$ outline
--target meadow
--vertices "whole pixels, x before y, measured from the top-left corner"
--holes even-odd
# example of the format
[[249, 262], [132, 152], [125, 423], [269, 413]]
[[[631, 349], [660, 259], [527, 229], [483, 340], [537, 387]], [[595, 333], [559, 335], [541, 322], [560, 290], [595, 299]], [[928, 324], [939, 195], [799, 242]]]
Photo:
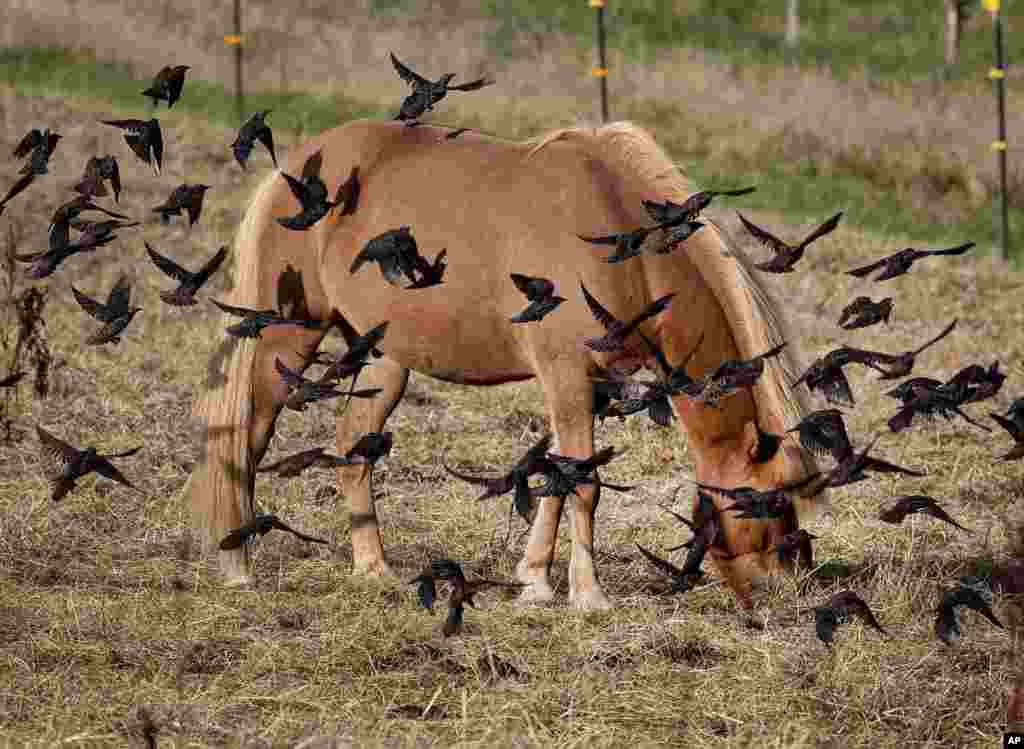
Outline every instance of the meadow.
[[[270, 166], [258, 149], [246, 174], [231, 159], [234, 116], [219, 74], [198, 75], [174, 110], [160, 113], [166, 140], [164, 172], [156, 179], [99, 118], [145, 115], [149, 104], [136, 93], [153, 66], [142, 39], [126, 32], [120, 67], [89, 44], [66, 42], [64, 51], [7, 52], [0, 59], [0, 175], [17, 172], [11, 149], [30, 127], [48, 125], [64, 135], [48, 175], [0, 217], [0, 247], [6, 256], [42, 249], [47, 223], [92, 154], [117, 154], [126, 179], [119, 209], [146, 223], [95, 255], [73, 258], [55, 276], [34, 284], [6, 270], [1, 345], [10, 363], [16, 339], [14, 299], [33, 285], [45, 292], [45, 338], [52, 356], [47, 397], [34, 395], [31, 374], [3, 406], [12, 431], [0, 447], [0, 743], [14, 746], [144, 746], [142, 715], [153, 720], [158, 746], [305, 747], [654, 747], [992, 747], [1000, 740], [1008, 685], [1019, 670], [1016, 630], [999, 631], [974, 613], [961, 614], [965, 639], [953, 650], [936, 640], [931, 629], [939, 596], [963, 574], [999, 577], [1024, 527], [1022, 464], [998, 461], [1010, 439], [960, 422], [932, 422], [880, 441], [879, 455], [928, 474], [920, 479], [879, 478], [833, 492], [831, 511], [812, 523], [819, 569], [766, 591], [751, 621], [715, 581], [683, 596], [670, 596], [633, 544], [664, 551], [690, 535], [659, 506], [689, 515], [691, 467], [685, 436], [637, 416], [598, 427], [598, 445], [630, 448], [601, 475], [639, 490], [605, 497], [598, 511], [596, 562], [615, 610], [580, 613], [566, 607], [568, 539], [563, 530], [553, 575], [560, 595], [552, 605], [523, 608], [498, 592], [482, 594], [461, 638], [442, 638], [439, 618], [418, 607], [412, 585], [350, 577], [349, 516], [328, 471], [289, 480], [258, 478], [258, 506], [333, 544], [328, 550], [272, 533], [256, 546], [257, 584], [227, 591], [190, 531], [178, 494], [200, 452], [190, 402], [224, 333], [213, 305], [171, 309], [156, 294], [171, 284], [150, 265], [142, 240], [192, 268], [232, 238], [250, 192]], [[980, 420], [1022, 395], [1021, 272], [986, 255], [988, 174], [974, 157], [989, 137], [972, 126], [985, 98], [953, 80], [929, 99], [927, 83], [888, 84], [752, 65], [737, 69], [676, 50], [658, 70], [623, 61], [624, 78], [645, 96], [616, 98], [614, 114], [644, 123], [701, 185], [757, 183], [760, 191], [734, 204], [753, 220], [794, 238], [837, 210], [849, 211], [839, 229], [811, 250], [795, 275], [767, 280], [785, 310], [804, 364], [841, 343], [894, 352], [915, 346], [957, 316], [956, 332], [920, 358], [916, 372], [945, 379], [967, 364], [1001, 360], [1010, 380], [994, 401], [967, 409]], [[377, 504], [390, 561], [405, 581], [438, 556], [461, 560], [470, 574], [509, 578], [524, 546], [523, 525], [503, 503], [478, 503], [474, 489], [450, 477], [441, 465], [498, 472], [548, 428], [536, 383], [475, 389], [415, 376], [390, 422], [396, 448], [377, 468]], [[435, 119], [519, 138], [590, 115], [593, 83], [546, 96], [535, 79], [578, 53], [558, 46], [539, 53], [531, 81], [526, 51], [508, 59], [508, 85], [447, 101]], [[357, 116], [388, 116], [403, 91], [385, 68], [379, 78], [329, 78], [312, 64], [282, 92], [269, 78], [251, 107], [281, 107], [270, 119], [281, 157], [305, 135]], [[844, 334], [832, 322], [854, 295], [879, 291], [840, 272], [904, 246], [978, 238], [981, 251], [958, 259], [930, 261], [883, 289], [897, 300], [892, 324]], [[35, 423], [74, 444], [114, 450], [145, 448], [119, 464], [141, 493], [90, 478], [60, 504], [53, 504], [34, 433]], [[75, 304], [69, 287], [103, 296], [122, 271], [132, 276], [141, 313], [117, 347], [83, 347], [91, 322]], [[813, 608], [846, 587], [868, 600], [891, 640], [856, 622], [841, 628], [832, 654], [815, 638]], [[305, 414], [283, 413], [267, 459], [334, 442], [333, 407], [314, 405]], [[883, 429], [894, 407], [873, 375], [851, 373], [858, 404], [846, 421], [857, 444]], [[151, 210], [183, 181], [212, 184], [198, 225], [161, 227]], [[908, 493], [932, 494], [972, 535], [924, 517], [891, 527], [876, 518], [889, 499]], [[180, 18], [164, 18], [161, 59], [181, 54], [194, 9], [176, 5]], [[475, 73], [458, 44], [462, 27], [453, 29], [454, 61], [435, 48], [421, 59]], [[744, 236], [730, 205], [711, 212], [752, 255], [764, 253]], [[1007, 625], [1016, 620], [1009, 596], [997, 594], [995, 612]], [[219, 298], [230, 286], [230, 272], [214, 278], [204, 295]], [[44, 3], [37, 40], [61, 30], [46, 20]], [[83, 36], [104, 17], [98, 12], [80, 23]]]

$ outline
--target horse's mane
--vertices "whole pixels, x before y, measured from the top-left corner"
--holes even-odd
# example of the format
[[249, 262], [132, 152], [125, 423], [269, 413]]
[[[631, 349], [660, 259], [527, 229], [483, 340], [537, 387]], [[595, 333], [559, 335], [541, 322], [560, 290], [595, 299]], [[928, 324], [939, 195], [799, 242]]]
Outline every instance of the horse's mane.
[[[703, 220], [711, 226], [725, 251], [709, 251], [714, 243], [686, 242], [691, 258], [723, 307], [741, 356], [753, 357], [786, 340], [790, 342], [781, 355], [770, 360], [755, 390], [760, 421], [781, 429], [797, 423], [809, 410], [804, 395], [789, 385], [797, 376], [798, 366], [791, 337], [775, 302], [756, 276], [745, 253], [730, 240], [720, 225], [704, 216]], [[565, 128], [546, 133], [528, 142], [531, 147], [528, 158], [556, 141], [565, 140], [580, 141], [591, 144], [590, 153], [604, 162], [616, 173], [640, 185], [643, 192], [680, 203], [694, 192], [690, 182], [646, 130], [630, 122], [619, 122], [606, 125]]]

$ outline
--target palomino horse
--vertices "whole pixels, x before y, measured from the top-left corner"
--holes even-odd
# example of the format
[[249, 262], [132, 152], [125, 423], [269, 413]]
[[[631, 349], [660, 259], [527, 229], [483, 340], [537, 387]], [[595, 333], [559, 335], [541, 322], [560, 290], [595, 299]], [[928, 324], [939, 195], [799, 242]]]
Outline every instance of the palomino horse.
[[[296, 314], [325, 322], [336, 308], [361, 332], [390, 320], [380, 357], [360, 375], [360, 386], [383, 389], [375, 399], [353, 401], [337, 421], [337, 450], [344, 452], [365, 432], [380, 431], [403, 394], [410, 369], [450, 382], [485, 385], [540, 378], [558, 453], [583, 459], [594, 452], [591, 378], [600, 366], [625, 358], [657, 368], [637, 335], [626, 353], [598, 354], [583, 346], [584, 337], [602, 334], [579, 292], [581, 281], [619, 319], [629, 318], [654, 299], [675, 291], [675, 302], [641, 329], [677, 364], [705, 336], [689, 366], [692, 375], [704, 374], [725, 360], [759, 355], [781, 340], [780, 326], [770, 302], [740, 254], [711, 223], [669, 254], [647, 254], [615, 266], [576, 235], [607, 235], [649, 224], [641, 200], [684, 200], [693, 189], [647, 132], [629, 123], [561, 130], [524, 144], [468, 132], [449, 140], [446, 128], [357, 120], [324, 133], [293, 150], [285, 170], [296, 175], [309, 155], [322, 149], [322, 177], [332, 193], [358, 165], [361, 191], [354, 214], [323, 220], [306, 233], [286, 230], [274, 218], [294, 213], [296, 204], [284, 179], [273, 173], [258, 188], [236, 237], [238, 277], [231, 303], [262, 310], [276, 306], [280, 277], [300, 278], [305, 302]], [[264, 330], [263, 337], [223, 347], [210, 368], [220, 367], [196, 410], [206, 423], [205, 454], [186, 487], [198, 523], [215, 539], [252, 518], [254, 471], [263, 456], [287, 391], [273, 364], [276, 357], [300, 371], [321, 342], [324, 331], [287, 326]], [[802, 418], [803, 406], [787, 383], [793, 367], [786, 351], [781, 361], [770, 361], [757, 387], [724, 400], [720, 410], [679, 398], [673, 404], [694, 454], [697, 480], [716, 486], [770, 488], [796, 482], [814, 469], [813, 459], [791, 440], [765, 439], [764, 432], [779, 434]], [[779, 566], [772, 545], [797, 525], [797, 516], [775, 521], [737, 519], [724, 513], [724, 547], [711, 550], [716, 569], [745, 605], [753, 582]], [[449, 263], [443, 285], [408, 291], [388, 285], [374, 265], [352, 276], [348, 266], [368, 239], [402, 225], [410, 226], [423, 253], [430, 257], [447, 247]], [[389, 574], [372, 500], [370, 470], [357, 466], [338, 469], [339, 489], [351, 502], [352, 548], [356, 573]], [[570, 599], [576, 607], [609, 607], [593, 564], [594, 517], [600, 491], [593, 489], [573, 498]], [[525, 584], [524, 600], [549, 600], [553, 594], [549, 577], [563, 501], [546, 497], [541, 503], [516, 575]], [[509, 324], [525, 301], [508, 276], [512, 272], [551, 278], [568, 302], [539, 323]], [[245, 548], [221, 553], [221, 568], [230, 584], [249, 581], [250, 565]], [[821, 497], [794, 497], [801, 516], [821, 502]]]

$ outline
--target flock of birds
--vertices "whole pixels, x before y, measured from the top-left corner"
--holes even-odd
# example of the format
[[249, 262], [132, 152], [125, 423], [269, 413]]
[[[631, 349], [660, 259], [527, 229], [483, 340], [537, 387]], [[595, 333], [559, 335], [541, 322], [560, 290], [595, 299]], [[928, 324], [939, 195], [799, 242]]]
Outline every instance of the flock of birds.
[[[643, 556], [672, 582], [672, 592], [690, 591], [703, 576], [702, 564], [708, 548], [721, 543], [720, 511], [751, 519], [778, 518], [793, 510], [787, 491], [799, 488], [813, 492], [866, 480], [870, 472], [924, 475], [869, 455], [880, 436], [858, 451], [851, 445], [839, 408], [812, 412], [790, 430], [807, 450], [834, 458], [835, 467], [788, 487], [766, 491], [698, 484], [698, 504], [692, 520], [671, 513], [690, 529], [693, 537], [680, 547], [689, 550], [681, 568], [638, 545]], [[583, 341], [594, 352], [621, 352], [635, 333], [648, 347], [660, 367], [654, 380], [630, 379], [640, 367], [609, 367], [593, 380], [595, 416], [624, 418], [645, 410], [656, 424], [667, 427], [673, 419], [671, 398], [679, 394], [715, 409], [732, 394], [755, 386], [768, 360], [783, 350], [785, 342], [750, 360], [726, 361], [706, 377], [692, 378], [685, 369], [704, 337], [678, 366], [671, 364], [657, 345], [639, 332], [639, 325], [670, 307], [674, 293], [656, 300], [630, 320], [618, 320], [581, 284], [582, 297], [606, 334]], [[229, 336], [258, 338], [267, 326], [339, 327], [348, 348], [343, 354], [315, 354], [310, 362], [327, 368], [314, 380], [276, 360], [276, 370], [289, 389], [287, 408], [302, 412], [309, 403], [333, 398], [374, 397], [378, 389], [355, 390], [357, 376], [380, 352], [388, 322], [360, 335], [336, 310], [328, 322], [285, 318], [277, 309], [257, 310], [211, 301], [223, 311], [242, 319], [226, 329]], [[115, 156], [90, 157], [74, 198], [56, 209], [48, 230], [48, 251], [15, 257], [28, 265], [27, 276], [35, 280], [53, 274], [67, 258], [111, 243], [119, 230], [140, 224], [93, 201], [112, 194], [117, 204], [121, 190], [120, 168]], [[633, 488], [601, 482], [594, 472], [617, 456], [611, 446], [584, 460], [553, 454], [546, 434], [504, 476], [478, 477], [446, 469], [459, 479], [485, 487], [482, 499], [513, 493], [512, 508], [529, 522], [539, 497], [567, 497], [583, 485], [601, 485], [622, 492]], [[946, 381], [913, 376], [888, 393], [902, 405], [888, 423], [893, 433], [909, 427], [914, 417], [958, 416], [986, 430], [960, 408], [996, 395], [1006, 379], [996, 362], [988, 368], [971, 364]], [[651, 225], [611, 236], [579, 236], [584, 242], [615, 248], [605, 261], [613, 265], [648, 252], [667, 254], [704, 226], [700, 215], [717, 196], [744, 196], [756, 188], [697, 192], [682, 203], [643, 201]], [[841, 346], [816, 360], [792, 385], [804, 384], [834, 405], [855, 405], [843, 368], [855, 363], [877, 370], [885, 380], [911, 375], [916, 357], [950, 333], [958, 321], [954, 320], [939, 335], [913, 351], [890, 354]], [[374, 262], [391, 285], [418, 290], [444, 283], [446, 248], [431, 262], [421, 255], [409, 226], [400, 226], [369, 240], [351, 263], [351, 274]], [[308, 158], [298, 178], [281, 172], [300, 207], [299, 213], [276, 220], [288, 230], [305, 231], [333, 212], [354, 213], [359, 198], [359, 169], [357, 165], [332, 199], [319, 173], [323, 157], [319, 151]], [[134, 489], [111, 461], [136, 454], [141, 447], [108, 456], [69, 445], [37, 425], [42, 454], [56, 460], [52, 498], [56, 502], [72, 491], [78, 479], [92, 472]], [[474, 594], [487, 586], [521, 587], [520, 583], [467, 579], [457, 562], [442, 558], [414, 580], [422, 605], [431, 611], [437, 596], [436, 581], [449, 582], [448, 617], [442, 629], [446, 637], [461, 632], [465, 604], [472, 606]], [[392, 433], [367, 433], [344, 456], [329, 455], [321, 447], [299, 452], [256, 470], [291, 478], [310, 468], [375, 463], [392, 450]], [[430, 82], [390, 55], [397, 74], [412, 87], [395, 118], [411, 128], [451, 91], [472, 91], [494, 83], [488, 77], [452, 86], [453, 73]], [[103, 326], [85, 340], [88, 345], [115, 343], [141, 308], [131, 306], [131, 283], [122, 275], [102, 304], [72, 287], [75, 300]], [[982, 578], [962, 578], [956, 588], [945, 593], [938, 606], [934, 633], [948, 645], [960, 639], [956, 609], [965, 605], [1002, 627], [991, 608], [992, 590]], [[755, 267], [766, 273], [791, 273], [811, 243], [835, 230], [841, 218], [838, 213], [797, 243], [786, 242], [738, 214], [743, 227], [773, 254]], [[145, 244], [155, 267], [180, 284], [159, 297], [173, 306], [195, 306], [197, 293], [221, 267], [229, 251], [224, 246], [197, 271], [189, 271]], [[0, 210], [44, 174], [62, 136], [35, 128], [16, 146], [14, 157], [29, 159], [1, 203]], [[160, 122], [156, 118], [100, 121], [121, 129], [128, 147], [159, 176], [165, 147]], [[565, 302], [552, 280], [513, 273], [510, 278], [529, 304], [509, 322], [526, 325], [543, 320]], [[815, 610], [817, 636], [828, 646], [837, 627], [854, 615], [884, 633], [865, 601], [852, 591], [843, 591]], [[906, 249], [848, 273], [861, 278], [880, 270], [875, 282], [896, 278], [925, 257], [962, 254], [974, 246], [970, 243], [943, 250]], [[200, 220], [207, 184], [181, 184], [155, 211], [163, 224], [186, 212], [190, 226]], [[257, 141], [278, 165], [265, 111], [254, 114], [241, 128], [230, 148], [243, 171]], [[235, 549], [276, 528], [313, 543], [329, 542], [298, 532], [271, 513], [257, 513], [251, 523], [230, 532], [220, 543], [220, 549]], [[889, 321], [894, 299], [875, 301], [861, 295], [843, 310], [838, 325], [849, 331]], [[899, 523], [910, 514], [928, 514], [965, 531], [930, 496], [903, 496], [879, 515], [884, 522]], [[182, 94], [188, 66], [166, 66], [142, 94], [172, 107]], [[1024, 401], [1021, 397], [1005, 413], [990, 416], [1014, 438], [1015, 446], [1003, 459], [1024, 458]], [[813, 535], [802, 529], [788, 535], [775, 548], [780, 560], [810, 560]], [[734, 504], [718, 510], [709, 491], [728, 497]], [[761, 434], [763, 444], [777, 446], [784, 435]], [[0, 381], [0, 388], [16, 385], [21, 372]], [[85, 211], [105, 214], [101, 221], [79, 218]], [[459, 128], [444, 136], [453, 139], [467, 129]], [[530, 485], [533, 476], [542, 476], [543, 484]]]

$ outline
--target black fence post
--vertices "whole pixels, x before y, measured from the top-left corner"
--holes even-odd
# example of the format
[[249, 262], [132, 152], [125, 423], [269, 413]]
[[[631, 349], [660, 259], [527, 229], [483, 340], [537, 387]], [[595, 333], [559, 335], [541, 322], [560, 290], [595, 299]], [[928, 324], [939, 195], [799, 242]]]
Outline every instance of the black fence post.
[[1000, 0], [983, 0], [983, 4], [992, 16], [993, 21], [995, 52], [995, 66], [990, 69], [989, 78], [994, 81], [997, 100], [997, 138], [991, 145], [997, 154], [1000, 184], [1000, 233], [1001, 255], [1004, 260], [1009, 260], [1009, 232], [1007, 178], [1007, 146], [1005, 101], [1006, 97], [1005, 78], [1005, 56], [1002, 19], [1000, 12]]
[[234, 0], [233, 7], [233, 20], [234, 32], [224, 36], [224, 42], [228, 45], [234, 47], [235, 73], [235, 98], [238, 121], [240, 126], [244, 120], [243, 58], [243, 36], [241, 24], [241, 0]]

